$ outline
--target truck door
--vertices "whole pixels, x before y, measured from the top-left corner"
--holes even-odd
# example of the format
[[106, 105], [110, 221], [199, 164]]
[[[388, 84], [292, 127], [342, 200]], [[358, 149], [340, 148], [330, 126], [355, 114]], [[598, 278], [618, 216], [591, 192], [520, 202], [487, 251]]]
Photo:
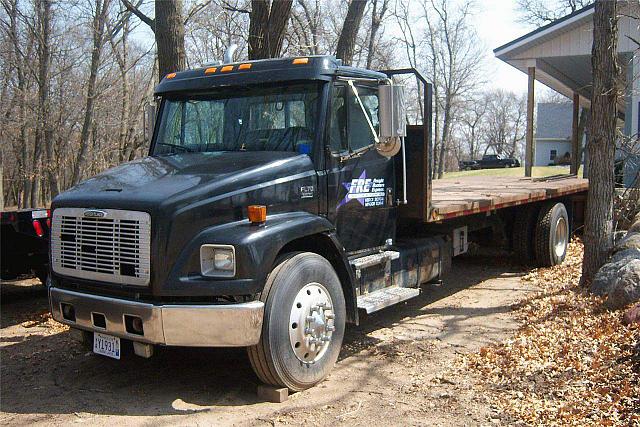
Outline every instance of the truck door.
[[[395, 239], [394, 175], [393, 161], [382, 156], [373, 148], [360, 155], [353, 155], [353, 153], [374, 143], [374, 137], [361, 108], [351, 88], [341, 82], [336, 82], [331, 95], [326, 167], [327, 171], [327, 216], [336, 227], [339, 239], [349, 253], [385, 245], [386, 239]], [[356, 84], [359, 96], [377, 133], [378, 130], [378, 94], [376, 86]]]

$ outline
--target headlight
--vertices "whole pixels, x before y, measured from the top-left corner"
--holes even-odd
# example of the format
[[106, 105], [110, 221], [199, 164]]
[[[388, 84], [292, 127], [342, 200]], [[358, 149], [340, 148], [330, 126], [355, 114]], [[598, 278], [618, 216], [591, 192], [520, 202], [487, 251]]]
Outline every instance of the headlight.
[[216, 277], [231, 277], [235, 276], [235, 250], [233, 246], [227, 245], [222, 245], [206, 244], [201, 246], [200, 251], [201, 272], [203, 276]]

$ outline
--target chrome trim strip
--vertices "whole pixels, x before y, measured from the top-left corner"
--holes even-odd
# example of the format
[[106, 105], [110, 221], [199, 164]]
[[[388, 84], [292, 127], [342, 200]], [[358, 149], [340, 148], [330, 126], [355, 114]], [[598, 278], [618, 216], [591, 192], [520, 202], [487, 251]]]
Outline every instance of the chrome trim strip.
[[[176, 346], [211, 347], [243, 347], [257, 344], [261, 334], [264, 308], [264, 303], [260, 301], [253, 301], [245, 303], [218, 305], [158, 305], [87, 294], [56, 288], [49, 288], [50, 306], [53, 318], [57, 321], [75, 328], [104, 333], [139, 342]], [[144, 335], [130, 334], [126, 331], [124, 318], [126, 314], [140, 317], [143, 322]], [[65, 303], [73, 305], [76, 315], [76, 322], [64, 320], [59, 303]], [[91, 312], [104, 314], [106, 321], [106, 329], [93, 326]]]

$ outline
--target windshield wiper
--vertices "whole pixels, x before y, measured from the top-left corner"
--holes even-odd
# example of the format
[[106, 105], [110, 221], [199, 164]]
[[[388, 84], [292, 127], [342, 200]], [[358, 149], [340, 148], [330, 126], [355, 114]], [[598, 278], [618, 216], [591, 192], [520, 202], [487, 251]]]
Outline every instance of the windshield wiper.
[[[175, 144], [166, 143], [162, 142], [159, 142], [158, 145], [162, 145], [170, 147], [181, 150], [184, 152], [193, 152], [193, 150], [192, 150], [187, 147]], [[167, 153], [170, 154], [172, 153]]]

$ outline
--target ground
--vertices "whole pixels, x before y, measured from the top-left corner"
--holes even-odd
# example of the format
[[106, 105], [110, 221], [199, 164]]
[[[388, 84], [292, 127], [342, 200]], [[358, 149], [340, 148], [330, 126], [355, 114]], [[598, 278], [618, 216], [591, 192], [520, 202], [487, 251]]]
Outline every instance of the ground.
[[495, 264], [495, 258], [476, 255], [454, 260], [454, 272], [446, 277], [443, 285], [426, 287], [422, 295], [406, 304], [369, 316], [359, 326], [348, 328], [342, 354], [330, 378], [318, 387], [293, 395], [283, 405], [260, 401], [255, 392], [258, 382], [242, 349], [164, 349], [148, 361], [128, 354], [120, 362], [90, 354], [65, 329], [48, 318], [46, 297], [43, 290], [36, 291], [29, 281], [2, 285], [1, 385], [2, 389], [0, 425], [89, 423], [97, 425], [130, 424], [238, 424], [247, 425], [294, 424], [316, 424], [320, 425], [366, 423], [374, 425], [405, 424], [488, 424], [499, 415], [484, 396], [473, 391], [475, 386], [465, 375], [451, 373], [454, 360], [459, 356], [504, 339], [519, 326], [511, 314], [511, 306], [536, 288], [521, 281], [522, 267], [510, 264]]

